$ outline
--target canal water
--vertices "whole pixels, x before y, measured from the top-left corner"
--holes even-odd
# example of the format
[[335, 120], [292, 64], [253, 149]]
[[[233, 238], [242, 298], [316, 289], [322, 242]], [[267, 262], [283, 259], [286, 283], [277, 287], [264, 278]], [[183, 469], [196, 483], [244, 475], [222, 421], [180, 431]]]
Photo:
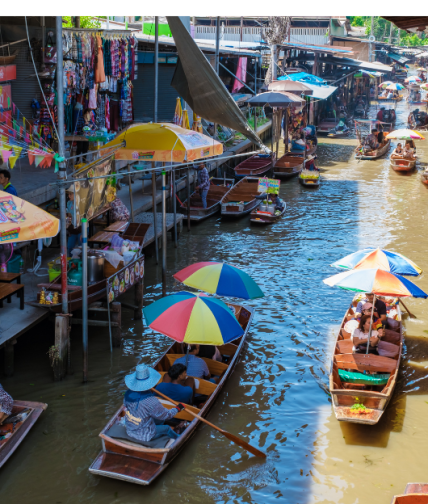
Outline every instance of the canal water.
[[[1, 380], [4, 387], [16, 398], [47, 402], [49, 407], [0, 474], [1, 501], [5, 503], [28, 502], [35, 504], [122, 504], [179, 502], [198, 503], [292, 503], [388, 504], [394, 494], [402, 492], [407, 482], [427, 481], [428, 441], [426, 434], [428, 407], [428, 320], [427, 301], [409, 300], [405, 302], [418, 318], [405, 320], [405, 348], [396, 391], [379, 425], [371, 427], [339, 423], [333, 413], [327, 386], [331, 352], [338, 327], [353, 294], [328, 287], [321, 280], [335, 273], [330, 263], [365, 246], [377, 246], [399, 251], [426, 269], [427, 188], [421, 184], [419, 174], [428, 155], [427, 141], [417, 144], [421, 164], [411, 176], [400, 176], [390, 168], [388, 158], [359, 162], [354, 159], [355, 138], [341, 140], [321, 138], [317, 156], [323, 174], [320, 189], [302, 188], [296, 179], [281, 184], [281, 195], [288, 205], [285, 217], [271, 227], [252, 227], [248, 218], [224, 222], [217, 216], [181, 234], [179, 248], [168, 247], [168, 293], [184, 288], [172, 280], [172, 274], [195, 261], [225, 261], [246, 270], [264, 290], [266, 297], [247, 303], [256, 308], [255, 318], [239, 363], [208, 417], [211, 422], [242, 437], [267, 453], [266, 462], [251, 456], [207, 426], [202, 426], [170, 467], [149, 488], [91, 475], [87, 469], [102, 447], [98, 434], [123, 401], [124, 378], [139, 362], [153, 363], [171, 342], [132, 319], [132, 313], [124, 309], [123, 346], [109, 353], [108, 331], [91, 327], [89, 347], [89, 383], [83, 386], [81, 332], [72, 327], [72, 363], [75, 373], [59, 383], [53, 383], [46, 350], [52, 342], [53, 326], [45, 322], [17, 341], [15, 377]], [[161, 275], [152, 258], [147, 258], [145, 304], [151, 303], [161, 296]], [[404, 126], [409, 110], [405, 102], [399, 103], [397, 127]], [[427, 276], [415, 280], [422, 289], [428, 290]]]

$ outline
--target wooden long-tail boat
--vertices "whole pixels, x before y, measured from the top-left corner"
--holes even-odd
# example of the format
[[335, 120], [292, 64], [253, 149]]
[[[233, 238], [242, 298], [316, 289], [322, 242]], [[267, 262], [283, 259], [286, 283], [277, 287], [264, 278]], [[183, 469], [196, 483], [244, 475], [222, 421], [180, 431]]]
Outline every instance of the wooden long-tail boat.
[[245, 177], [236, 184], [221, 200], [221, 213], [222, 217], [240, 217], [249, 213], [260, 205], [261, 199], [256, 198], [262, 194], [258, 189], [259, 178]]
[[[43, 411], [47, 409], [47, 404], [38, 402], [24, 401], [17, 400], [13, 402], [13, 408], [9, 420], [21, 413], [26, 418], [23, 418], [19, 421], [11, 423], [7, 423], [9, 419], [5, 419], [3, 424], [0, 427], [0, 437], [5, 437], [0, 440], [0, 469], [14, 452], [33, 426]], [[6, 437], [9, 433], [10, 437]]]
[[302, 171], [304, 164], [304, 157], [293, 154], [288, 152], [278, 159], [274, 165], [273, 170], [274, 176], [278, 178], [285, 179], [291, 178], [296, 176]]
[[388, 98], [379, 96], [378, 99], [378, 101], [383, 102], [399, 102], [403, 100], [403, 95], [399, 95], [398, 97], [394, 98]]
[[[304, 176], [304, 172], [299, 173], [299, 181], [302, 185], [306, 187], [313, 188], [319, 187], [320, 183], [320, 175], [318, 171], [318, 177], [316, 178], [308, 178]], [[315, 172], [310, 172], [313, 173]]]
[[[190, 198], [190, 219], [193, 221], [198, 222], [211, 216], [220, 211], [221, 205], [221, 200], [231, 189], [234, 183], [234, 179], [218, 178], [211, 178], [210, 180], [211, 184], [207, 196], [207, 208], [203, 209], [201, 196], [199, 195], [199, 191], [194, 191]], [[183, 213], [187, 214], [187, 199], [181, 204], [180, 209]]]
[[[350, 334], [345, 331], [344, 327], [349, 318], [353, 316], [354, 312], [351, 303], [351, 307], [346, 312], [339, 330], [333, 353], [329, 378], [329, 388], [336, 418], [340, 421], [370, 425], [378, 423], [392, 396], [397, 380], [397, 376], [402, 353], [403, 339], [403, 329], [401, 321], [401, 311], [397, 305], [398, 318], [400, 322], [398, 331], [401, 335], [396, 359], [372, 354], [353, 353], [353, 342]], [[377, 385], [349, 383], [340, 378], [339, 370], [354, 372], [375, 372], [389, 375], [386, 385]], [[366, 408], [361, 410], [352, 408], [356, 404], [361, 404]], [[371, 374], [362, 376], [369, 378], [369, 383]]]
[[356, 159], [365, 160], [370, 160], [377, 159], [381, 157], [389, 150], [391, 142], [390, 140], [386, 140], [383, 145], [379, 148], [375, 150], [367, 151], [368, 150], [363, 151], [362, 152], [360, 147], [357, 147], [355, 151], [356, 152], [355, 157]]
[[[281, 211], [277, 211], [280, 213], [272, 213], [268, 211], [264, 211], [259, 207], [252, 211], [250, 215], [250, 221], [255, 224], [262, 225], [271, 224], [275, 222], [281, 218], [284, 214], [286, 210], [286, 204], [287, 203], [283, 202], [283, 207]], [[273, 206], [276, 207], [276, 198], [279, 196], [270, 193], [269, 197], [272, 202], [273, 200]]]
[[421, 173], [421, 181], [424, 185], [428, 186], [428, 171], [425, 171]]
[[407, 483], [404, 494], [395, 496], [390, 504], [428, 504], [428, 483]]
[[238, 164], [234, 169], [235, 175], [237, 179], [250, 176], [259, 176], [257, 177], [267, 176], [271, 172], [274, 159], [275, 159], [273, 154], [268, 155], [264, 154], [256, 154]]
[[[126, 412], [123, 404], [100, 433], [102, 445], [102, 450], [88, 469], [91, 473], [144, 485], [148, 485], [166, 469], [171, 462], [188, 443], [195, 432], [200, 422], [184, 410], [176, 415], [176, 419], [189, 421], [190, 423], [177, 440], [168, 440], [164, 448], [150, 448], [138, 442], [110, 437], [109, 432], [112, 427], [118, 424]], [[244, 330], [244, 335], [231, 343], [218, 347], [225, 362], [219, 362], [209, 359], [205, 359], [211, 374], [220, 376], [219, 384], [215, 384], [198, 378], [199, 386], [197, 393], [209, 396], [201, 409], [191, 407], [192, 411], [205, 418], [231, 374], [245, 343], [254, 313], [254, 309], [250, 307], [228, 304], [234, 308], [236, 317]], [[183, 344], [175, 342], [169, 348], [155, 363], [154, 368], [162, 374], [166, 373], [176, 359], [184, 355]], [[175, 406], [167, 401], [161, 400], [164, 407], [170, 409]]]
[[416, 167], [416, 158], [408, 159], [391, 154], [390, 158], [390, 162], [391, 168], [398, 172], [408, 172], [412, 170]]
[[339, 122], [339, 119], [333, 118], [328, 118], [321, 120], [321, 121], [317, 128], [317, 135], [328, 135], [332, 129], [336, 127]]

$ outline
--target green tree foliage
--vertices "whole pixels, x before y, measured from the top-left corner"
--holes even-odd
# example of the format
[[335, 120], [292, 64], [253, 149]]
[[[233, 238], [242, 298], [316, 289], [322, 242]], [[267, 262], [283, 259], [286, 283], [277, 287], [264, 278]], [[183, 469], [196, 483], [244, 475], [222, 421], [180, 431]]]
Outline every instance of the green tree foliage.
[[[92, 28], [97, 28], [101, 27], [101, 23], [97, 20], [90, 16], [80, 16], [80, 27], [89, 29]], [[73, 17], [71, 16], [62, 16], [63, 20], [63, 27], [68, 28], [73, 28], [75, 27]]]

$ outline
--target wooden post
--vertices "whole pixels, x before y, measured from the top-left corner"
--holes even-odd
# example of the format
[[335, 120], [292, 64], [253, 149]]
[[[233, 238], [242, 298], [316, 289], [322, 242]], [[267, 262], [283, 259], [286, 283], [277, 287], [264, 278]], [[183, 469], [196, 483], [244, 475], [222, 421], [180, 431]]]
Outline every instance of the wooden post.
[[65, 377], [67, 370], [69, 339], [69, 317], [62, 314], [56, 314], [55, 321], [55, 346], [57, 357], [53, 363], [54, 380], [59, 381]]
[[131, 175], [129, 175], [130, 170], [129, 163], [127, 166], [128, 175], [129, 193], [130, 198], [131, 216], [131, 222], [134, 222], [134, 212], [133, 203], [132, 186]]
[[[158, 248], [157, 229], [157, 197], [156, 178], [156, 174], [153, 170], [152, 175], [152, 196], [153, 218], [154, 236], [155, 250], [156, 260], [156, 264], [158, 264], [159, 256]], [[155, 168], [155, 164], [156, 163], [152, 162], [152, 168]]]
[[190, 185], [190, 169], [191, 168], [187, 167], [187, 230], [190, 231], [190, 198], [191, 194]]
[[4, 349], [4, 373], [6, 377], [10, 377], [13, 376], [14, 372], [14, 345], [16, 344], [16, 340], [10, 340], [5, 344]]
[[111, 321], [117, 323], [118, 325], [112, 327], [112, 333], [113, 347], [121, 347], [121, 303], [116, 301], [110, 304], [111, 316]]
[[136, 307], [134, 310], [134, 319], [137, 320], [142, 320], [143, 316], [143, 310], [142, 312], [143, 307], [144, 287], [144, 279], [142, 278], [135, 284], [134, 301]]

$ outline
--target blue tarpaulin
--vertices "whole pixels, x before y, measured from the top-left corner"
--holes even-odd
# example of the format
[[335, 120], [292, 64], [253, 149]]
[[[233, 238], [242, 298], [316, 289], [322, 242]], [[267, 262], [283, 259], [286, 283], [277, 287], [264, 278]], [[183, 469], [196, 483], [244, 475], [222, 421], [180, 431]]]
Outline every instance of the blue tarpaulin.
[[305, 83], [309, 83], [319, 85], [327, 85], [327, 82], [323, 79], [317, 76], [304, 72], [300, 72], [296, 73], [293, 73], [278, 77], [278, 80], [288, 80], [297, 81]]

